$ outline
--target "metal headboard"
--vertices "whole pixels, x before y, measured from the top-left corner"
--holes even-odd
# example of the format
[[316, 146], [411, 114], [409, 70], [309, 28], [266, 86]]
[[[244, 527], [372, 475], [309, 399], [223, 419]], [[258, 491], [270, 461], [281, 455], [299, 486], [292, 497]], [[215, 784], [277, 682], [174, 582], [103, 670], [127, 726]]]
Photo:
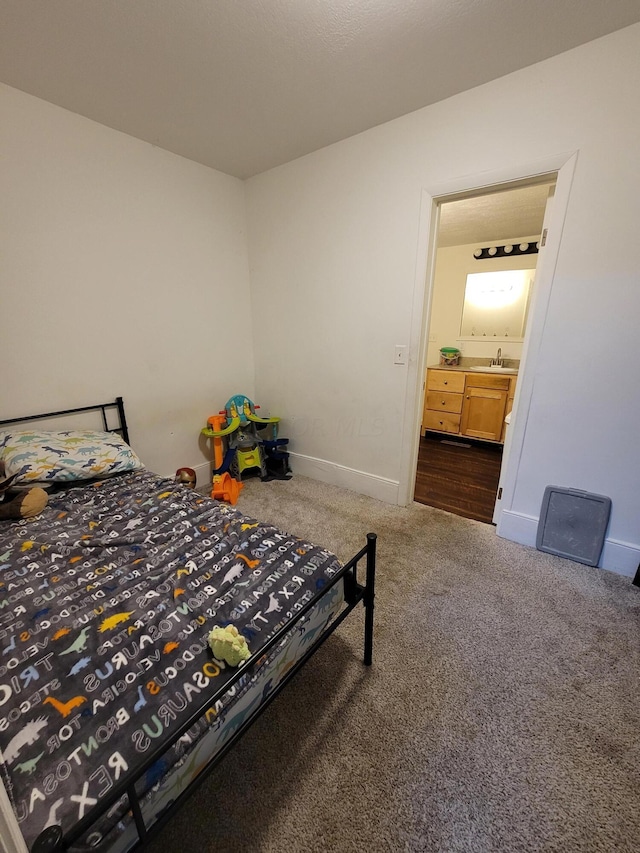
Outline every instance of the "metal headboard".
[[[4, 420], [0, 420], [0, 428], [13, 424], [24, 423], [37, 420], [43, 420], [55, 417], [92, 412], [101, 412], [104, 431], [119, 433], [126, 442], [129, 443], [129, 436], [125, 413], [123, 398], [118, 396], [114, 401], [88, 406], [32, 415]], [[107, 411], [117, 409], [118, 421], [118, 426], [114, 427], [108, 427]]]

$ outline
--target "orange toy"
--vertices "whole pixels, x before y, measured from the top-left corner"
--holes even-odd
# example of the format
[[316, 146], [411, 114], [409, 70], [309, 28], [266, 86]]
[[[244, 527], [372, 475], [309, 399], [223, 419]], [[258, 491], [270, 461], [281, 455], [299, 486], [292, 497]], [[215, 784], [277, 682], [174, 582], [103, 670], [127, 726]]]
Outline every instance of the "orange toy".
[[[225, 433], [223, 426], [226, 421], [226, 415], [220, 414], [208, 417], [209, 432], [212, 434], [213, 439], [214, 459], [214, 470], [221, 469], [223, 462], [223, 444], [222, 437]], [[203, 434], [206, 434], [203, 429]]]
[[213, 488], [211, 493], [211, 497], [235, 505], [237, 502], [239, 494], [244, 485], [243, 483], [236, 480], [228, 473], [224, 473], [220, 475], [214, 475], [213, 480]]
[[214, 463], [211, 498], [224, 501], [235, 505], [243, 485], [228, 473], [228, 468], [235, 453], [234, 449], [224, 453], [224, 437], [235, 431], [240, 423], [239, 419], [232, 419], [228, 427], [223, 427], [227, 420], [225, 411], [220, 414], [208, 417], [208, 427], [202, 430], [202, 434], [213, 439]]

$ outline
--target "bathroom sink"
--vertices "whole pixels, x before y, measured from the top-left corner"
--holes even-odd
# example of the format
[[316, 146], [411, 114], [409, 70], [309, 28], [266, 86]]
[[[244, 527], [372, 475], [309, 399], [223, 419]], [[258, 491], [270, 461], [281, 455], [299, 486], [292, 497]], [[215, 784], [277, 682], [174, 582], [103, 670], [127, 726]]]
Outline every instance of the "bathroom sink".
[[468, 370], [482, 372], [487, 372], [509, 374], [517, 374], [519, 369], [506, 367], [495, 365], [490, 365], [488, 366], [474, 366], [467, 368]]

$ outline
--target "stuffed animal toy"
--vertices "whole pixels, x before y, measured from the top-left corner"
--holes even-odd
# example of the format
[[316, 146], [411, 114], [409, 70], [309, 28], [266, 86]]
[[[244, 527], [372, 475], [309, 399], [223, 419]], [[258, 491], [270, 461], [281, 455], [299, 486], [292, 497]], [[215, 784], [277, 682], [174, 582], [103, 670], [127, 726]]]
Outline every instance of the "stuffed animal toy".
[[[11, 499], [7, 500], [7, 492], [16, 475], [13, 475], [0, 484], [0, 520], [9, 519], [18, 519], [32, 517], [42, 512], [48, 501], [48, 495], [44, 489], [36, 487], [20, 491]], [[0, 474], [5, 472], [2, 467]]]
[[223, 628], [215, 626], [209, 634], [209, 644], [215, 658], [219, 660], [223, 660], [231, 666], [237, 666], [249, 658], [251, 654], [245, 639], [233, 625]]

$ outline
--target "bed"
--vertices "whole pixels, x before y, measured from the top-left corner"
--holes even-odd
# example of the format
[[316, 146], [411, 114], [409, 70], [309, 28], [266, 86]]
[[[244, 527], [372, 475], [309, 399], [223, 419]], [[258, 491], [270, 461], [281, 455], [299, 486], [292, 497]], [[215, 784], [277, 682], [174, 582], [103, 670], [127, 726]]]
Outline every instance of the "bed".
[[[372, 663], [376, 536], [368, 533], [365, 546], [344, 565], [326, 550], [201, 495], [186, 486], [146, 470], [130, 446], [123, 400], [0, 422], [0, 457], [25, 489], [37, 483], [50, 490], [47, 508], [34, 518], [0, 522], [0, 746], [3, 783], [24, 840], [33, 853], [58, 850], [99, 850], [114, 853], [141, 848], [166, 822], [318, 648], [358, 604], [364, 604], [364, 664]], [[234, 625], [247, 641], [252, 656], [238, 668], [213, 658], [207, 636], [214, 625]], [[97, 415], [100, 430], [61, 429], [60, 419]], [[357, 576], [360, 562], [366, 563], [364, 583]]]

